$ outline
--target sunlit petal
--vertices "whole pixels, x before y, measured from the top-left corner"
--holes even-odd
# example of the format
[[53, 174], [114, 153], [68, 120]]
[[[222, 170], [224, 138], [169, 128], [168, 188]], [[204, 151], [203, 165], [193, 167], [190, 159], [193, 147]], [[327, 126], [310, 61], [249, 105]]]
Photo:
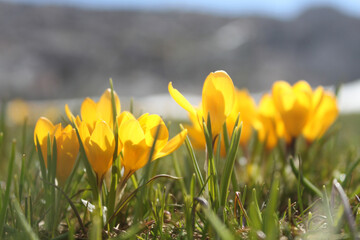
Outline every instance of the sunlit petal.
[[91, 133], [94, 128], [95, 124], [98, 119], [97, 114], [97, 106], [95, 102], [91, 99], [90, 98], [86, 98], [83, 102], [81, 106], [81, 117], [83, 121], [87, 123]]
[[[108, 123], [111, 128], [113, 127], [113, 113], [111, 97], [111, 90], [109, 87], [108, 89], [104, 91], [104, 92], [100, 98], [99, 102], [96, 105], [97, 116], [99, 119], [104, 121]], [[120, 109], [121, 109], [120, 105], [120, 101], [116, 93], [114, 91], [114, 96], [116, 108], [116, 115], [120, 114]]]
[[196, 115], [196, 111], [195, 109], [187, 100], [177, 89], [173, 88], [172, 83], [171, 81], [168, 85], [168, 90], [173, 99], [183, 108], [190, 113]]
[[187, 135], [187, 131], [185, 128], [184, 130], [174, 137], [155, 155], [154, 154], [153, 160], [160, 158], [164, 156], [168, 155], [180, 147], [183, 143], [184, 142]]

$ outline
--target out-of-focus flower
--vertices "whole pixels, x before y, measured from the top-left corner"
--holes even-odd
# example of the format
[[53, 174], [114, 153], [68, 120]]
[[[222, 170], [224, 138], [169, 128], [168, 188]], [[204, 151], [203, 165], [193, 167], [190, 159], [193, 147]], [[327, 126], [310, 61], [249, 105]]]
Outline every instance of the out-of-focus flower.
[[149, 159], [149, 155], [155, 138], [158, 127], [160, 127], [158, 136], [153, 154], [151, 159], [152, 161], [165, 156], [171, 153], [181, 146], [184, 141], [187, 134], [187, 129], [184, 130], [170, 140], [168, 140], [169, 136], [168, 130], [162, 119], [157, 115], [153, 115], [145, 114], [137, 119], [127, 112], [123, 112], [119, 117], [118, 122], [120, 122], [119, 127], [119, 142], [121, 143], [123, 156], [121, 162], [124, 169], [124, 176], [126, 180], [129, 177], [137, 170], [145, 166]]
[[53, 144], [53, 140], [54, 136], [56, 140], [57, 156], [56, 176], [58, 180], [60, 185], [63, 185], [70, 174], [72, 170], [74, 164], [79, 151], [79, 145], [76, 134], [75, 130], [69, 125], [64, 128], [62, 128], [61, 124], [53, 125], [51, 121], [46, 118], [42, 117], [37, 121], [34, 132], [34, 141], [38, 151], [38, 145], [37, 147], [36, 137], [38, 138], [41, 150], [46, 167], [47, 165], [47, 148], [48, 136], [50, 136], [51, 144]]
[[324, 92], [323, 97], [318, 100], [314, 95], [313, 107], [311, 111], [310, 116], [303, 130], [303, 134], [306, 140], [310, 143], [316, 139], [321, 137], [332, 124], [338, 116], [338, 109], [336, 99], [332, 93], [328, 92]]
[[115, 147], [115, 138], [112, 130], [108, 124], [105, 121], [99, 120], [95, 124], [94, 129], [90, 128], [88, 124], [84, 121], [80, 122], [79, 129], [79, 134], [84, 147], [85, 152], [88, 160], [97, 176], [97, 182], [100, 187], [105, 174], [110, 168], [112, 164]]
[[287, 134], [286, 136], [284, 125], [280, 116], [274, 104], [273, 98], [268, 94], [264, 94], [260, 101], [258, 109], [258, 118], [261, 124], [257, 124], [255, 128], [258, 132], [258, 137], [261, 142], [265, 142], [265, 146], [267, 150], [272, 150], [277, 144], [279, 138], [285, 138], [286, 140]]
[[309, 84], [305, 81], [301, 80], [292, 87], [287, 83], [283, 81], [279, 81], [274, 83], [272, 91], [274, 102], [284, 123], [285, 131], [288, 135], [287, 142], [290, 143], [292, 139], [296, 138], [301, 134], [305, 137], [308, 142], [312, 142], [317, 138], [321, 137], [334, 121], [338, 115], [338, 109], [335, 97], [330, 93], [324, 91], [323, 87], [319, 86], [313, 91]]
[[255, 102], [246, 89], [239, 90], [235, 89], [235, 103], [232, 111], [226, 121], [227, 129], [229, 137], [231, 137], [232, 132], [235, 125], [236, 120], [240, 112], [239, 121], [243, 123], [240, 140], [240, 145], [244, 147], [246, 146], [250, 139], [252, 134], [253, 127], [260, 123], [258, 123], [256, 106]]
[[233, 83], [230, 77], [226, 72], [222, 71], [216, 71], [208, 75], [204, 83], [202, 93], [202, 98], [201, 107], [197, 109], [189, 103], [186, 99], [178, 90], [174, 89], [171, 82], [169, 83], [168, 88], [170, 94], [174, 100], [190, 114], [191, 118], [196, 118], [199, 122], [200, 126], [202, 126], [202, 120], [204, 117], [205, 123], [208, 121], [208, 115], [210, 116], [212, 135], [213, 139], [215, 139], [222, 129], [224, 123], [231, 112], [234, 104], [235, 92]]
[[29, 104], [25, 101], [21, 99], [14, 99], [8, 103], [7, 110], [7, 115], [10, 121], [10, 123], [12, 123], [16, 125], [20, 125], [24, 124], [25, 119], [28, 119], [30, 115]]
[[287, 82], [283, 81], [278, 81], [273, 84], [272, 93], [275, 105], [284, 123], [285, 129], [291, 138], [295, 138], [301, 134], [303, 129], [307, 122], [309, 117], [310, 112], [312, 108], [313, 94], [312, 90], [310, 86], [307, 82], [302, 80], [298, 82], [292, 87]]
[[[111, 98], [111, 89], [109, 88], [101, 95], [99, 102], [94, 102], [91, 98], [86, 98], [82, 103], [80, 112], [81, 116], [81, 120], [87, 124], [89, 131], [93, 131], [94, 128], [97, 121], [101, 120], [106, 122], [111, 129], [113, 129], [113, 114]], [[114, 96], [116, 108], [117, 115], [120, 114], [121, 107], [119, 99], [115, 91]], [[66, 114], [70, 121], [73, 121], [74, 117], [66, 103], [65, 108]], [[75, 124], [79, 124], [80, 118], [77, 117], [75, 120]]]

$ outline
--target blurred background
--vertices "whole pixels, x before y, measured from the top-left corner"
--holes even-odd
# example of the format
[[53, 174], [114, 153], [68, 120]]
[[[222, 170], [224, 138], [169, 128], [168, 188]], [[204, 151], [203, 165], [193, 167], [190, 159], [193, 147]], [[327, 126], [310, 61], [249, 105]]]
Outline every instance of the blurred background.
[[[99, 96], [109, 85], [109, 78], [113, 79], [115, 88], [121, 99], [131, 97], [140, 99], [146, 97], [146, 104], [155, 96], [168, 95], [167, 88], [169, 80], [182, 92], [190, 94], [200, 94], [204, 79], [210, 72], [220, 69], [227, 71], [238, 88], [247, 88], [252, 92], [268, 91], [274, 81], [282, 79], [293, 83], [301, 79], [309, 81], [312, 86], [322, 85], [331, 86], [341, 83], [353, 82], [360, 78], [360, 2], [351, 0], [295, 0], [291, 1], [229, 0], [222, 1], [202, 0], [195, 1], [185, 0], [156, 0], [152, 1], [126, 0], [121, 1], [109, 0], [96, 1], [92, 0], [2, 0], [0, 4], [0, 98], [6, 100], [21, 98], [26, 100], [59, 99], [82, 99], [86, 96]], [[349, 89], [355, 90], [351, 84]]]

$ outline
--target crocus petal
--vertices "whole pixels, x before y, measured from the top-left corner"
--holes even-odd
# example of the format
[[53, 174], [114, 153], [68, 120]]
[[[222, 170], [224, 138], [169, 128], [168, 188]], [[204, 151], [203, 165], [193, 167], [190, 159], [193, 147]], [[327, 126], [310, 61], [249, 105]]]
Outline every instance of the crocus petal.
[[134, 119], [131, 119], [127, 121], [123, 122], [119, 130], [119, 137], [120, 141], [124, 144], [129, 141], [130, 142], [132, 142], [134, 144], [139, 144], [140, 142], [144, 142], [145, 145], [145, 136], [140, 124], [139, 123], [138, 121]]
[[95, 124], [98, 119], [97, 112], [97, 106], [95, 102], [91, 99], [90, 98], [86, 98], [83, 102], [81, 106], [81, 117], [84, 122], [86, 122], [91, 133], [94, 128]]
[[148, 156], [151, 147], [146, 146], [145, 136], [140, 124], [136, 119], [130, 119], [130, 120], [123, 122], [119, 130], [119, 139], [122, 143], [123, 147], [123, 158], [121, 163], [125, 170], [125, 172], [133, 172], [145, 165], [148, 160]]
[[308, 122], [304, 128], [303, 133], [304, 137], [306, 138], [308, 142], [312, 142], [316, 139], [321, 137], [336, 119], [338, 115], [338, 109], [335, 97], [330, 93], [324, 93], [323, 97], [321, 101], [316, 110], [312, 112]]
[[[99, 102], [97, 104], [96, 109], [98, 116], [98, 118], [108, 123], [111, 128], [113, 127], [113, 113], [111, 97], [111, 90], [109, 87], [108, 89], [104, 91], [104, 92], [100, 98]], [[120, 101], [116, 93], [114, 91], [114, 96], [116, 108], [116, 114], [117, 116], [120, 112], [121, 108], [120, 103]]]
[[226, 119], [232, 111], [234, 103], [235, 92], [233, 83], [231, 79], [227, 73], [223, 71], [217, 71], [208, 75], [204, 83], [202, 94], [202, 104], [203, 112], [206, 122], [209, 113], [210, 117], [213, 137], [219, 134]]
[[183, 143], [184, 142], [187, 135], [187, 130], [185, 129], [178, 134], [174, 137], [155, 155], [154, 156], [152, 160], [154, 160], [165, 156], [168, 155], [180, 147]]
[[293, 107], [295, 100], [296, 100], [291, 87], [289, 83], [284, 81], [278, 81], [273, 84], [272, 90], [272, 94], [276, 107], [280, 112], [283, 111], [287, 111], [293, 108]]
[[[225, 71], [215, 71], [217, 72], [210, 73], [207, 77], [204, 83], [202, 94], [202, 101], [203, 105], [207, 103], [208, 102], [209, 98], [213, 98], [210, 92], [213, 92], [218, 91], [222, 96], [224, 104], [225, 104], [224, 109], [224, 113], [227, 117], [228, 116], [232, 110], [234, 102], [235, 94], [235, 90], [232, 79], [230, 77]], [[207, 105], [202, 107], [204, 107], [204, 109], [208, 109]]]
[[318, 86], [320, 87], [317, 87], [313, 94], [312, 103], [312, 107], [314, 110], [318, 108], [323, 98], [324, 94], [324, 88], [322, 86]]
[[302, 130], [305, 125], [309, 115], [312, 105], [312, 91], [310, 86], [307, 82], [303, 81], [297, 82], [292, 88], [287, 82], [279, 81], [274, 83], [272, 91], [275, 105], [279, 112], [284, 123], [287, 133], [293, 138], [298, 136], [301, 134]]
[[165, 124], [161, 118], [161, 117], [155, 114], [150, 115], [148, 114], [143, 114], [138, 120], [145, 135], [145, 140], [147, 145], [151, 147], [153, 145], [154, 139], [155, 138], [158, 127], [160, 127], [158, 136], [156, 142], [155, 152], [159, 149], [163, 148], [166, 144], [167, 143], [169, 134]]
[[57, 137], [57, 161], [56, 176], [60, 184], [63, 185], [70, 174], [72, 170], [77, 156], [79, 151], [79, 145], [75, 129], [72, 128], [70, 124], [62, 130], [61, 135]]
[[171, 81], [168, 85], [168, 90], [173, 99], [183, 108], [191, 114], [196, 115], [196, 111], [195, 109], [187, 100], [177, 89], [173, 88], [172, 83]]
[[45, 165], [47, 165], [47, 143], [48, 135], [50, 135], [50, 139], [52, 140], [55, 129], [55, 127], [50, 120], [44, 117], [40, 117], [35, 126], [34, 133], [34, 142], [36, 147], [38, 148], [36, 138], [37, 137], [39, 141], [40, 146], [44, 161], [45, 161]]
[[78, 129], [81, 140], [83, 144], [87, 141], [88, 141], [90, 137], [90, 133], [87, 125], [85, 122], [80, 122]]
[[88, 141], [85, 141], [85, 148], [87, 155], [87, 157], [93, 169], [96, 173], [100, 181], [103, 177], [103, 176], [109, 169], [111, 165], [115, 147], [114, 135], [111, 129], [105, 121], [97, 121], [94, 130], [91, 135]]
[[191, 140], [191, 143], [195, 150], [196, 149], [205, 149], [206, 142], [205, 139], [203, 131], [201, 128], [198, 128], [193, 126], [189, 126], [185, 125], [184, 127], [188, 130], [188, 134]]
[[117, 118], [118, 128], [120, 129], [121, 126], [123, 122], [127, 122], [126, 121], [131, 119], [135, 120], [135, 118], [132, 113], [131, 113], [127, 111], [123, 111]]
[[69, 104], [65, 104], [65, 112], [70, 122], [73, 122], [75, 118], [70, 109], [68, 105]]
[[134, 144], [129, 141], [124, 143], [123, 155], [124, 157], [121, 163], [124, 168], [125, 172], [134, 172], [139, 169], [145, 166], [149, 160], [150, 148], [145, 144], [144, 143]]
[[254, 100], [248, 92], [247, 90], [239, 90], [235, 89], [235, 101], [234, 106], [231, 113], [227, 118], [226, 123], [229, 137], [231, 137], [232, 132], [235, 125], [236, 120], [240, 112], [240, 117], [239, 121], [244, 123], [243, 124], [240, 140], [240, 145], [245, 147], [249, 141], [252, 135], [253, 124], [254, 125], [258, 124], [256, 105]]

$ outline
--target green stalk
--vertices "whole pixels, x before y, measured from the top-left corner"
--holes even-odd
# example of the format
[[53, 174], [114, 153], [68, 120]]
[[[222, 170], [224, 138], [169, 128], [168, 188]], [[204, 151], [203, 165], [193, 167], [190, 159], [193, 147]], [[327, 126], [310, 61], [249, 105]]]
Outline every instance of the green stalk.
[[296, 177], [300, 179], [300, 181], [306, 189], [315, 194], [319, 197], [322, 198], [323, 196], [322, 192], [306, 178], [301, 174], [299, 174], [299, 172], [294, 163], [293, 158], [294, 157], [290, 157], [290, 164], [292, 171]]
[[23, 154], [21, 160], [21, 168], [19, 184], [19, 202], [21, 202], [22, 198], [23, 186], [24, 186], [25, 170], [25, 161], [26, 157], [25, 154]]
[[10, 198], [10, 190], [13, 177], [13, 171], [15, 159], [15, 152], [16, 140], [13, 140], [12, 144], [10, 160], [9, 162], [8, 169], [7, 173], [8, 173], [7, 179], [6, 186], [5, 194], [2, 201], [2, 207], [0, 210], [0, 237], [1, 239], [3, 234], [5, 223], [6, 214]]

